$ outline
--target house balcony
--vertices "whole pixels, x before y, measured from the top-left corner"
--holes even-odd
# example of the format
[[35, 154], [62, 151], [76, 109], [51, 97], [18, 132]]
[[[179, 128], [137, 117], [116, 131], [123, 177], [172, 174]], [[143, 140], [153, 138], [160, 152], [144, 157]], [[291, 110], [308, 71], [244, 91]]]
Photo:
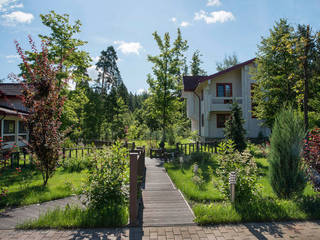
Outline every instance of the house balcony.
[[226, 112], [231, 111], [231, 107], [233, 102], [237, 102], [242, 109], [243, 97], [212, 97], [209, 106], [209, 110], [212, 112]]

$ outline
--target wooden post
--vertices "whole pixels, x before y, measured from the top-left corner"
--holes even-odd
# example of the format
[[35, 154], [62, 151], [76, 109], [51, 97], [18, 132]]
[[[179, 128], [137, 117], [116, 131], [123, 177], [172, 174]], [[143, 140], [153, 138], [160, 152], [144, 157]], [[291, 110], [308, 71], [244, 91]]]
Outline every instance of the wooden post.
[[76, 148], [76, 159], [78, 159], [78, 148]]
[[199, 142], [197, 140], [196, 151], [199, 152]]
[[185, 155], [187, 155], [187, 144], [185, 144]]
[[129, 199], [130, 201], [129, 205], [130, 221], [130, 225], [133, 226], [137, 226], [138, 224], [138, 205], [137, 196], [138, 192], [137, 185], [138, 163], [138, 154], [136, 153], [130, 153], [130, 195]]
[[179, 143], [176, 143], [176, 151], [179, 152]]
[[64, 161], [66, 156], [65, 155], [65, 148], [63, 148], [63, 159]]

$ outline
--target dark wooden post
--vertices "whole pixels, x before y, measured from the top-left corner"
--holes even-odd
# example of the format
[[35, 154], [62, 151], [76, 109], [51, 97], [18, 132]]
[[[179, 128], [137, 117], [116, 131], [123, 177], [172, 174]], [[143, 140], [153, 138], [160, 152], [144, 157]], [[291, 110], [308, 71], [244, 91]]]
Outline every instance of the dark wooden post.
[[176, 143], [176, 151], [179, 152], [179, 143]]
[[64, 161], [66, 157], [65, 154], [65, 149], [64, 147], [62, 151], [63, 153], [63, 159]]
[[72, 149], [70, 147], [69, 152], [69, 158], [71, 158], [71, 151]]
[[76, 159], [78, 159], [78, 148], [76, 148]]
[[199, 142], [197, 140], [196, 151], [199, 152]]
[[133, 226], [137, 226], [138, 224], [138, 206], [137, 195], [138, 191], [137, 186], [138, 163], [138, 154], [136, 153], [130, 153], [130, 196], [129, 200], [130, 200], [129, 206], [130, 220], [130, 225]]

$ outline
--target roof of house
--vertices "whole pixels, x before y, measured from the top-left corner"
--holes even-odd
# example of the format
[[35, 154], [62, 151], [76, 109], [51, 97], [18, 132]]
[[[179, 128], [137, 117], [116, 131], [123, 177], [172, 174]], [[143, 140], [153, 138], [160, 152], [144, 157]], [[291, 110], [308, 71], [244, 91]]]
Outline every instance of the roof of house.
[[6, 96], [20, 96], [22, 93], [22, 88], [21, 84], [17, 83], [0, 83], [0, 94], [2, 94]]
[[24, 111], [12, 109], [8, 108], [4, 106], [0, 106], [0, 115], [10, 115], [14, 116], [21, 115], [27, 115], [29, 114]]
[[184, 91], [194, 91], [197, 87], [199, 83], [204, 82], [210, 79], [220, 76], [224, 74], [240, 68], [244, 66], [254, 62], [255, 60], [255, 58], [249, 60], [233, 66], [229, 68], [216, 73], [208, 76], [184, 76], [183, 79], [184, 87]]

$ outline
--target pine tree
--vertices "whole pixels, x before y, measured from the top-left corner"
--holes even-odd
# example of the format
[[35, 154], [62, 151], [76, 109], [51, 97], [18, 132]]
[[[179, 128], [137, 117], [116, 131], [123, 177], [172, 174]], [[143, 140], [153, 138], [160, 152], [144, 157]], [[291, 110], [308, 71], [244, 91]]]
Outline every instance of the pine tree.
[[225, 56], [223, 62], [218, 62], [216, 65], [216, 67], [217, 71], [221, 71], [231, 67], [239, 63], [237, 56], [234, 52], [233, 55], [229, 56]]
[[273, 189], [277, 196], [281, 198], [289, 198], [295, 194], [301, 194], [306, 185], [306, 181], [304, 173], [302, 169], [302, 162], [301, 153], [303, 145], [303, 140], [305, 135], [303, 119], [299, 117], [294, 111], [291, 105], [287, 109], [283, 108], [276, 117], [271, 137], [271, 146], [268, 158], [270, 165], [269, 172], [270, 170], [270, 182]]
[[196, 50], [193, 54], [190, 69], [191, 67], [191, 75], [194, 76], [206, 75], [207, 73], [201, 68], [201, 64], [203, 63], [201, 59], [200, 58], [202, 55], [199, 50]]
[[240, 107], [237, 103], [238, 102], [234, 102], [232, 105], [230, 119], [227, 120], [225, 124], [225, 128], [224, 130], [225, 136], [227, 139], [231, 139], [235, 143], [235, 147], [239, 152], [243, 152], [245, 150], [246, 146], [245, 136], [246, 132], [244, 128], [243, 127], [244, 121], [242, 117], [242, 111]]
[[105, 93], [113, 86], [119, 86], [122, 81], [119, 69], [118, 70], [117, 61], [118, 59], [117, 54], [113, 46], [108, 46], [107, 50], [103, 50], [99, 59], [97, 63], [96, 64], [96, 70], [99, 71], [98, 78], [96, 81], [99, 85], [98, 87], [100, 88], [101, 93]]

